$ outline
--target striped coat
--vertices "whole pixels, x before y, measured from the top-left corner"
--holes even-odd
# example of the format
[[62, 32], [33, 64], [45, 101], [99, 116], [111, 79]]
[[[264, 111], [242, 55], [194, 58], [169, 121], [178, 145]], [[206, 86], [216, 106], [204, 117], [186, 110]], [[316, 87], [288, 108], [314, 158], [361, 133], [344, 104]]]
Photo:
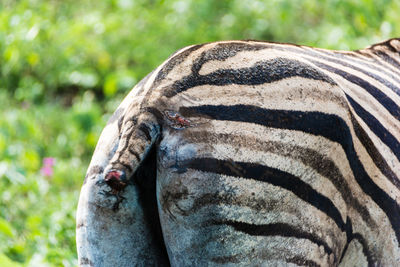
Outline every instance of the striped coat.
[[392, 39], [361, 50], [348, 52], [327, 50], [295, 45], [254, 41], [227, 41], [192, 46], [181, 49], [136, 85], [111, 117], [100, 138], [81, 191], [77, 216], [77, 240], [80, 266], [216, 265], [333, 266], [400, 265], [400, 39]]

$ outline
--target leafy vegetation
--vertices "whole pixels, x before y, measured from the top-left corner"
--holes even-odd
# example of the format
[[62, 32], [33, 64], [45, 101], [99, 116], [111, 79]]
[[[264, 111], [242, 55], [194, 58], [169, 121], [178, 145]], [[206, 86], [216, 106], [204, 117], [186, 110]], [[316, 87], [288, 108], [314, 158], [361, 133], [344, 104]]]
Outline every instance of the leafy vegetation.
[[[82, 181], [97, 139], [109, 116], [132, 86], [176, 50], [186, 45], [226, 39], [257, 39], [284, 42], [290, 42], [336, 49], [356, 49], [387, 38], [400, 36], [400, 2], [395, 0], [307, 0], [301, 1], [279, 0], [254, 0], [250, 1], [234, 0], [204, 1], [186, 0], [126, 0], [82, 1], [2, 0], [0, 6], [0, 146], [0, 266], [76, 266], [75, 225], [75, 211]], [[47, 162], [55, 162], [46, 167], [42, 161], [46, 158], [50, 158]]]

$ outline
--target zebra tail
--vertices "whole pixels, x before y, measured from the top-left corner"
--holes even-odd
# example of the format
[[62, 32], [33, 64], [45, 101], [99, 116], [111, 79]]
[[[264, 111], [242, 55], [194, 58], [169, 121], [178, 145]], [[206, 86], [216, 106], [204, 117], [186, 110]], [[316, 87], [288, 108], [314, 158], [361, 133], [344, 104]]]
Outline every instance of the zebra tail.
[[160, 133], [160, 122], [161, 116], [157, 113], [156, 109], [147, 108], [139, 114], [141, 115], [134, 115], [126, 119], [125, 119], [118, 147], [114, 155], [111, 159], [109, 163], [105, 168], [105, 181], [116, 193], [122, 190], [131, 182], [130, 179], [147, 156], [158, 138]]
[[[160, 224], [156, 222], [149, 224], [149, 220], [157, 217], [157, 206], [155, 197], [155, 151], [153, 147], [160, 133], [160, 122], [156, 112], [149, 108], [143, 107], [146, 103], [141, 94], [143, 83], [139, 83], [131, 92], [121, 104], [109, 121], [101, 135], [87, 172], [86, 177], [81, 190], [77, 214], [76, 234], [79, 266], [131, 266], [138, 262], [144, 266], [159, 266], [168, 265], [168, 259], [163, 243]], [[136, 183], [140, 180], [140, 184]]]

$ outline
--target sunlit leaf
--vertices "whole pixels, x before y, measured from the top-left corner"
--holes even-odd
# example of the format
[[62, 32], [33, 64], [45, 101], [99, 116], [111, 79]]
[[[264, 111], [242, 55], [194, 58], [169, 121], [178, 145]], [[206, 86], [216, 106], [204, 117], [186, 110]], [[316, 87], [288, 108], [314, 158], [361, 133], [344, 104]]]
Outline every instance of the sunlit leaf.
[[105, 95], [107, 96], [111, 96], [115, 94], [116, 93], [118, 88], [117, 85], [118, 80], [117, 79], [115, 75], [108, 75], [104, 84], [103, 90]]
[[5, 267], [19, 267], [23, 266], [19, 263], [15, 262], [11, 260], [6, 256], [5, 255], [0, 253], [0, 266]]
[[28, 63], [32, 66], [35, 66], [39, 61], [39, 54], [32, 52], [34, 53], [30, 53], [27, 58]]
[[[11, 224], [9, 222], [2, 218], [0, 218], [0, 232], [10, 237], [12, 237], [14, 236]], [[1, 263], [0, 266], [2, 266]]]

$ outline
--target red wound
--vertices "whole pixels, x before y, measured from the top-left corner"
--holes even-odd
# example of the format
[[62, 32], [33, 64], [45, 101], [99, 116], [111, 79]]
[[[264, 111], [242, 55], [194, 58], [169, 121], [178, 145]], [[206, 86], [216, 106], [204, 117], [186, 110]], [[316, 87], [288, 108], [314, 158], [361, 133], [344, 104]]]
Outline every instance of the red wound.
[[174, 128], [177, 129], [183, 129], [192, 126], [191, 123], [191, 121], [185, 118], [178, 113], [173, 111], [166, 111], [164, 112], [169, 122], [169, 125]]
[[105, 182], [113, 189], [119, 191], [120, 191], [125, 188], [127, 184], [123, 181], [121, 179], [121, 172], [117, 171], [110, 171], [106, 176], [105, 178]]

